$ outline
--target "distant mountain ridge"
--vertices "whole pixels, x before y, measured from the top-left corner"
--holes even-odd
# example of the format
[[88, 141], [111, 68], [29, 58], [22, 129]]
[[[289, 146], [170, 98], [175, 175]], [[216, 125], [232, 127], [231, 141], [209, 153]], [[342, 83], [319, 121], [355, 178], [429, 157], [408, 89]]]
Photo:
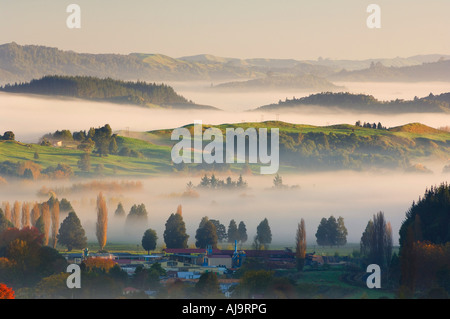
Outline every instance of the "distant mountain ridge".
[[429, 62], [417, 65], [398, 67], [391, 66], [391, 67], [384, 66], [381, 62], [373, 63], [366, 69], [350, 71], [343, 70], [329, 77], [330, 80], [335, 81], [358, 81], [362, 82], [366, 81], [377, 82], [397, 82], [402, 81], [409, 82], [432, 81], [439, 81], [450, 82], [450, 60], [440, 59], [439, 61], [433, 62]]
[[229, 58], [205, 54], [176, 58], [161, 54], [137, 53], [125, 54], [99, 54], [79, 53], [72, 51], [64, 51], [57, 48], [35, 45], [21, 45], [14, 42], [0, 45], [0, 85], [11, 84], [30, 81], [48, 75], [108, 77], [119, 80], [159, 82], [168, 81], [232, 81], [240, 79], [252, 79], [261, 78], [271, 73], [294, 76], [298, 76], [308, 74], [325, 78], [329, 81], [371, 81], [375, 80], [388, 81], [422, 80], [427, 81], [450, 81], [450, 56], [437, 54], [416, 56], [405, 58], [357, 60], [336, 60], [324, 59], [310, 60], [253, 58], [249, 59]]
[[340, 90], [344, 88], [335, 85], [324, 78], [310, 74], [301, 74], [299, 75], [273, 75], [245, 81], [238, 81], [223, 83], [215, 86], [211, 89], [217, 90], [234, 92], [239, 91], [265, 91], [285, 89], [294, 89], [300, 92], [303, 91], [329, 91]]

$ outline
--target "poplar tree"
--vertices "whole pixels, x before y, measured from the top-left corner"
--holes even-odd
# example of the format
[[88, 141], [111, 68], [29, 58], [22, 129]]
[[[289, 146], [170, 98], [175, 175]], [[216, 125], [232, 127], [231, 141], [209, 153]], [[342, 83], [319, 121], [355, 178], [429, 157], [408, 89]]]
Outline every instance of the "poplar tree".
[[22, 204], [22, 218], [21, 225], [22, 223], [22, 228], [29, 227], [31, 226], [30, 217], [30, 210], [29, 203], [25, 202], [23, 203]]
[[15, 228], [20, 229], [21, 220], [20, 217], [20, 205], [18, 201], [15, 201], [11, 215], [11, 221], [13, 224]]
[[31, 211], [31, 225], [34, 226], [35, 226], [37, 221], [41, 214], [40, 211], [39, 203], [35, 202]]
[[52, 244], [53, 248], [56, 248], [57, 240], [57, 236], [59, 227], [60, 209], [59, 201], [55, 200], [53, 203], [51, 210], [52, 232], [51, 236], [52, 238]]
[[43, 245], [45, 246], [48, 245], [49, 241], [49, 235], [51, 219], [50, 212], [50, 208], [48, 203], [46, 202], [45, 201], [42, 205], [42, 225], [44, 237]]
[[300, 272], [303, 269], [305, 261], [306, 255], [306, 236], [305, 223], [303, 217], [298, 225], [296, 236], [296, 252], [297, 268]]
[[100, 193], [97, 198], [97, 214], [96, 233], [97, 239], [100, 247], [100, 251], [102, 251], [106, 245], [107, 237], [108, 215], [106, 204], [105, 200], [102, 193]]

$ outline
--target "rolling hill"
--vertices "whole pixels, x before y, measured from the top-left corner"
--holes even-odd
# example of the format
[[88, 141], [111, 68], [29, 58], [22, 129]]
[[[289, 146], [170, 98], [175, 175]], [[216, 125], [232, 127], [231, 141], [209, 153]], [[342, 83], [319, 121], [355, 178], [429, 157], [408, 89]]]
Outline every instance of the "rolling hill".
[[6, 85], [0, 88], [0, 91], [12, 93], [33, 94], [71, 97], [96, 101], [105, 101], [122, 104], [131, 104], [146, 107], [181, 108], [184, 109], [217, 109], [211, 106], [199, 105], [192, 102], [177, 94], [172, 87], [162, 84], [149, 84], [145, 82], [128, 82], [110, 79], [101, 79], [93, 77], [81, 76], [45, 76], [45, 77], [25, 83], [10, 85]]
[[436, 96], [431, 94], [422, 98], [416, 98], [412, 100], [402, 100], [380, 101], [371, 95], [361, 94], [354, 94], [346, 92], [323, 92], [325, 93], [312, 94], [306, 97], [289, 99], [275, 103], [258, 107], [256, 111], [278, 111], [282, 110], [297, 111], [308, 108], [324, 108], [356, 112], [382, 113], [386, 114], [405, 113], [450, 113], [450, 94], [446, 93]]
[[333, 84], [324, 78], [309, 74], [302, 74], [300, 75], [272, 75], [261, 78], [244, 81], [238, 81], [223, 83], [212, 87], [213, 90], [228, 91], [232, 92], [239, 91], [265, 91], [285, 89], [294, 89], [300, 91], [327, 91], [340, 90], [343, 88]]
[[[222, 131], [224, 136], [227, 128], [279, 128], [280, 152], [280, 173], [343, 170], [365, 171], [370, 170], [391, 170], [407, 172], [429, 172], [422, 161], [432, 159], [441, 163], [444, 168], [450, 159], [450, 133], [434, 129], [419, 123], [412, 123], [388, 129], [375, 129], [346, 124], [327, 126], [302, 125], [276, 121], [265, 122], [225, 124], [213, 126], [203, 124], [203, 129], [214, 127]], [[183, 174], [191, 173], [196, 174], [209, 171], [233, 172], [238, 174], [249, 169], [259, 174], [259, 163], [249, 165], [232, 163], [216, 164], [173, 164], [171, 160], [171, 150], [176, 141], [171, 140], [172, 129], [144, 132], [127, 132], [127, 136], [121, 135], [116, 136], [119, 153], [100, 156], [93, 153], [90, 157], [91, 171], [85, 171], [80, 168], [79, 162], [85, 152], [77, 147], [75, 140], [58, 146], [35, 144], [27, 144], [11, 140], [0, 140], [0, 175], [7, 180], [12, 177], [28, 178], [24, 172], [27, 168], [33, 171], [33, 177], [45, 176], [47, 178], [69, 177], [59, 170], [70, 171], [76, 176], [96, 178], [102, 176], [148, 176], [172, 174], [179, 172]], [[193, 131], [193, 125], [186, 125], [187, 130]], [[121, 151], [126, 148], [127, 154]], [[205, 146], [210, 141], [204, 141]]]
[[363, 82], [367, 81], [374, 82], [410, 82], [433, 81], [437, 81], [450, 82], [450, 60], [442, 58], [434, 62], [428, 62], [418, 65], [404, 66], [400, 67], [394, 66], [389, 67], [382, 64], [381, 62], [373, 63], [367, 68], [359, 70], [348, 71], [344, 69], [328, 78], [332, 81], [359, 81]]

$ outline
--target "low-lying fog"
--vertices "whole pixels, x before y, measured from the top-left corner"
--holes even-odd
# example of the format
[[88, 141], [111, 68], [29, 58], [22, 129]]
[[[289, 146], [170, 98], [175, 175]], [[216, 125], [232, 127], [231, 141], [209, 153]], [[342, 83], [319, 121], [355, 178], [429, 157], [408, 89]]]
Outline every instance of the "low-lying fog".
[[[124, 235], [124, 219], [116, 218], [114, 212], [120, 200], [127, 214], [132, 205], [144, 203], [148, 212], [148, 228], [156, 229], [159, 239], [158, 244], [162, 245], [165, 223], [171, 213], [175, 213], [178, 205], [182, 205], [182, 214], [190, 237], [189, 244], [195, 243], [195, 233], [202, 217], [207, 216], [211, 219], [217, 219], [227, 227], [232, 218], [238, 223], [243, 220], [246, 225], [249, 237], [248, 245], [256, 233], [256, 227], [264, 218], [268, 218], [273, 237], [273, 244], [294, 246], [296, 227], [301, 218], [305, 219], [308, 245], [315, 245], [315, 234], [321, 218], [343, 216], [348, 232], [348, 243], [358, 243], [369, 220], [379, 211], [384, 211], [387, 220], [392, 224], [394, 242], [398, 244], [398, 230], [411, 204], [424, 194], [425, 189], [445, 181], [448, 176], [441, 173], [430, 174], [372, 173], [358, 173], [346, 171], [283, 176], [284, 185], [295, 186], [285, 190], [272, 190], [272, 176], [247, 176], [248, 189], [237, 191], [198, 191], [199, 196], [195, 198], [181, 197], [189, 181], [197, 185], [201, 177], [151, 178], [142, 180], [143, 188], [136, 191], [112, 192], [103, 192], [107, 200], [109, 215], [108, 241], [116, 243], [120, 241], [135, 242], [139, 244], [143, 233], [137, 232], [132, 235]], [[49, 188], [66, 186], [71, 187], [73, 182], [64, 182], [50, 181], [30, 183], [11, 181], [8, 186], [1, 187], [1, 201], [9, 201], [12, 206], [14, 201], [42, 202], [48, 198], [36, 195], [42, 184]], [[80, 219], [90, 241], [95, 242], [96, 202], [97, 192], [86, 193], [70, 193], [58, 196], [69, 200]], [[88, 182], [78, 180], [74, 182]]]
[[[135, 106], [130, 106], [107, 103], [100, 103], [71, 99], [48, 98], [39, 96], [0, 93], [0, 106], [2, 114], [0, 118], [0, 133], [10, 130], [14, 132], [17, 140], [25, 142], [35, 142], [44, 134], [67, 128], [72, 131], [87, 130], [91, 127], [99, 127], [109, 122], [113, 130], [147, 131], [156, 129], [173, 128], [192, 123], [196, 120], [201, 120], [205, 124], [239, 123], [244, 121], [253, 122], [272, 120], [278, 120], [292, 123], [317, 125], [321, 126], [346, 123], [353, 124], [357, 121], [382, 123], [386, 128], [413, 122], [419, 122], [436, 128], [450, 125], [450, 114], [412, 114], [390, 115], [356, 114], [339, 112], [329, 113], [310, 111], [292, 113], [282, 112], [244, 112], [271, 103], [276, 103], [281, 99], [305, 96], [312, 92], [304, 92], [300, 94], [290, 91], [277, 92], [237, 93], [210, 92], [205, 83], [172, 83], [177, 92], [199, 104], [216, 106], [224, 111], [185, 110], [153, 110]], [[450, 91], [448, 83], [344, 83], [350, 92], [372, 94], [381, 101], [395, 98], [412, 99], [416, 95], [420, 97], [427, 95], [431, 92], [435, 94]]]
[[[255, 234], [257, 224], [267, 216], [272, 230], [274, 242], [294, 246], [296, 227], [301, 218], [305, 219], [309, 244], [314, 246], [317, 227], [322, 217], [343, 216], [348, 230], [348, 242], [358, 242], [369, 219], [379, 211], [383, 211], [392, 225], [395, 240], [397, 244], [399, 228], [408, 208], [423, 195], [426, 188], [446, 181], [449, 176], [442, 173], [442, 167], [434, 169], [427, 164], [436, 173], [427, 175], [412, 174], [333, 172], [283, 176], [284, 184], [299, 186], [282, 192], [271, 190], [273, 176], [258, 176], [246, 177], [250, 189], [238, 192], [200, 192], [199, 198], [185, 198], [178, 196], [184, 191], [187, 182], [199, 183], [200, 177], [170, 178], [152, 178], [143, 180], [143, 190], [118, 194], [106, 193], [110, 218], [108, 240], [112, 243], [122, 239], [133, 240], [140, 244], [141, 233], [126, 237], [123, 232], [123, 220], [119, 221], [113, 217], [118, 201], [122, 201], [127, 212], [133, 204], [144, 203], [149, 213], [149, 227], [155, 229], [162, 245], [164, 225], [170, 214], [181, 204], [191, 243], [195, 242], [195, 232], [203, 215], [218, 220], [227, 227], [231, 219], [246, 222], [250, 242]], [[365, 122], [379, 122], [388, 127], [414, 122], [419, 122], [434, 127], [449, 126], [450, 114], [417, 114], [385, 115], [329, 113], [275, 114], [264, 112], [243, 112], [262, 105], [276, 102], [281, 99], [303, 96], [294, 92], [232, 93], [211, 93], [199, 84], [174, 84], [174, 88], [181, 94], [199, 104], [213, 105], [225, 111], [218, 112], [166, 110], [151, 110], [139, 107], [65, 99], [47, 98], [0, 93], [0, 133], [10, 130], [14, 132], [17, 140], [25, 142], [36, 142], [43, 134], [63, 129], [77, 131], [110, 124], [113, 130], [147, 131], [157, 129], [178, 127], [200, 119], [206, 124], [234, 123], [244, 121], [255, 121], [278, 120], [301, 124], [326, 125], [345, 123], [353, 124], [358, 120]], [[379, 99], [389, 99], [398, 98], [411, 99], [416, 95], [420, 97], [450, 91], [445, 83], [407, 84], [344, 83], [351, 92], [372, 94]], [[77, 193], [64, 196], [71, 201], [85, 228], [90, 241], [95, 241], [95, 225], [96, 219], [95, 200], [98, 193], [82, 194]], [[43, 184], [51, 188], [59, 182], [49, 181], [28, 184], [10, 181], [8, 185], [0, 188], [0, 201], [43, 201], [47, 198], [38, 197], [37, 192]], [[72, 184], [65, 181], [67, 187]]]

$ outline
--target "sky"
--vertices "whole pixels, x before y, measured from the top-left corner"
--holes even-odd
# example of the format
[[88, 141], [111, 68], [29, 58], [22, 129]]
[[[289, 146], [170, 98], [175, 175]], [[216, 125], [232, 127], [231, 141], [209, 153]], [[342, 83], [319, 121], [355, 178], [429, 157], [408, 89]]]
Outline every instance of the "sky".
[[[49, 46], [86, 53], [113, 53], [128, 54], [133, 52], [166, 54], [172, 57], [178, 57], [203, 54], [240, 58], [279, 58], [304, 60], [321, 58], [340, 59], [357, 59], [407, 57], [419, 54], [450, 54], [450, 42], [448, 38], [450, 27], [450, 1], [446, 0], [368, 0], [323, 0], [317, 1], [307, 0], [131, 0], [69, 0], [0, 0], [0, 44], [15, 42], [22, 45], [32, 44]], [[65, 23], [69, 15], [65, 9], [73, 3], [81, 7], [81, 29], [69, 29]], [[373, 3], [380, 6], [381, 29], [368, 29], [366, 21], [371, 14], [367, 12], [367, 7]]]

